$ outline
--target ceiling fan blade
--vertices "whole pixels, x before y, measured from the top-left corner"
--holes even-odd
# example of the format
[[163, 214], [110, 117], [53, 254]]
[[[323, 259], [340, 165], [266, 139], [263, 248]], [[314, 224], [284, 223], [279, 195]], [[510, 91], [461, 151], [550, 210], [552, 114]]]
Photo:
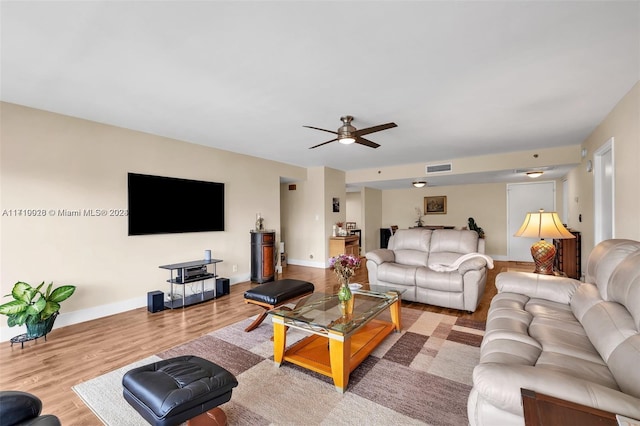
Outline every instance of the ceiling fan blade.
[[333, 131], [324, 129], [311, 126], [302, 126], [304, 127], [313, 129], [328, 132], [334, 134], [339, 134], [335, 131]]
[[373, 148], [378, 148], [380, 145], [367, 139], [361, 137], [357, 137], [355, 141], [356, 143], [360, 144]]
[[363, 129], [356, 130], [356, 135], [359, 136], [368, 134], [388, 129], [393, 128], [398, 126], [395, 123], [391, 122], [389, 123], [383, 124]]
[[[337, 138], [330, 140], [317, 145], [313, 146], [308, 149], [311, 149], [316, 148], [324, 145], [338, 140]], [[320, 130], [322, 130], [321, 128]]]

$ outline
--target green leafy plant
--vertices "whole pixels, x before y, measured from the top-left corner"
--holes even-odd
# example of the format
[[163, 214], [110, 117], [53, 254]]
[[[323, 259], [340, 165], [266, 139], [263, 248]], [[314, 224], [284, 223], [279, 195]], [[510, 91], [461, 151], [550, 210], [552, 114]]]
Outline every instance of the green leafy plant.
[[44, 293], [40, 290], [45, 286], [44, 280], [40, 285], [34, 288], [30, 284], [23, 282], [17, 282], [14, 286], [11, 293], [4, 297], [13, 297], [13, 301], [0, 305], [0, 314], [8, 316], [8, 326], [12, 327], [17, 325], [34, 324], [44, 321], [60, 311], [60, 302], [69, 298], [74, 292], [76, 287], [72, 285], [64, 285], [53, 289], [53, 283], [49, 284]]
[[471, 218], [468, 218], [468, 226], [470, 230], [473, 230], [477, 232], [479, 236], [479, 238], [484, 238], [485, 236], [484, 230], [480, 227], [478, 226], [473, 217], [469, 217]]

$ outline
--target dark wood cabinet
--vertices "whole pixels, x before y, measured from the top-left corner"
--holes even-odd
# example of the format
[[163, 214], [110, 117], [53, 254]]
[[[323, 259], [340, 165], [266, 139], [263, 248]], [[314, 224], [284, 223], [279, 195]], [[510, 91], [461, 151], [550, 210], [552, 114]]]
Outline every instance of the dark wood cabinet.
[[604, 426], [616, 426], [619, 424], [616, 419], [616, 415], [613, 413], [571, 402], [547, 395], [541, 394], [531, 390], [525, 389], [521, 389], [521, 393], [523, 406], [525, 425], [530, 426], [559, 425]]
[[580, 232], [569, 230], [576, 238], [564, 239], [554, 239], [554, 245], [556, 249], [556, 256], [554, 262], [554, 267], [556, 271], [563, 272], [568, 277], [576, 279], [581, 279], [581, 236]]
[[263, 231], [257, 232], [251, 231], [251, 281], [259, 283], [274, 281], [275, 277], [276, 254], [275, 243], [275, 232], [271, 231]]
[[380, 248], [388, 248], [388, 243], [391, 236], [391, 229], [389, 228], [380, 228]]

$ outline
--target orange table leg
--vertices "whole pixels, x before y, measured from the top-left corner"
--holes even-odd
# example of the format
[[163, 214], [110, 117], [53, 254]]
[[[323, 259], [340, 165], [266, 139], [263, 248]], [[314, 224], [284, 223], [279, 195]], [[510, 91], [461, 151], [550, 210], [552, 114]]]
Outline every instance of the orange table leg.
[[331, 369], [332, 377], [337, 391], [343, 394], [348, 384], [350, 371], [351, 345], [350, 337], [349, 337], [329, 332], [329, 344]]
[[274, 361], [279, 367], [282, 362], [284, 355], [286, 344], [286, 328], [283, 319], [273, 316], [274, 334], [273, 338], [274, 344]]
[[394, 303], [390, 305], [390, 310], [392, 322], [394, 324], [396, 332], [401, 332], [401, 305], [399, 297], [398, 300]]

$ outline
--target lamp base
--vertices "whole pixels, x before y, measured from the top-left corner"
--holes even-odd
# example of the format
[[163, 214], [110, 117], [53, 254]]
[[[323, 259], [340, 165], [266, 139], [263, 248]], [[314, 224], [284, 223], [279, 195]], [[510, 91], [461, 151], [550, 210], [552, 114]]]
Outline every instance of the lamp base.
[[553, 275], [554, 257], [555, 259], [556, 251], [555, 246], [544, 240], [540, 240], [531, 246], [531, 254], [534, 260], [535, 266], [534, 273], [549, 275]]

